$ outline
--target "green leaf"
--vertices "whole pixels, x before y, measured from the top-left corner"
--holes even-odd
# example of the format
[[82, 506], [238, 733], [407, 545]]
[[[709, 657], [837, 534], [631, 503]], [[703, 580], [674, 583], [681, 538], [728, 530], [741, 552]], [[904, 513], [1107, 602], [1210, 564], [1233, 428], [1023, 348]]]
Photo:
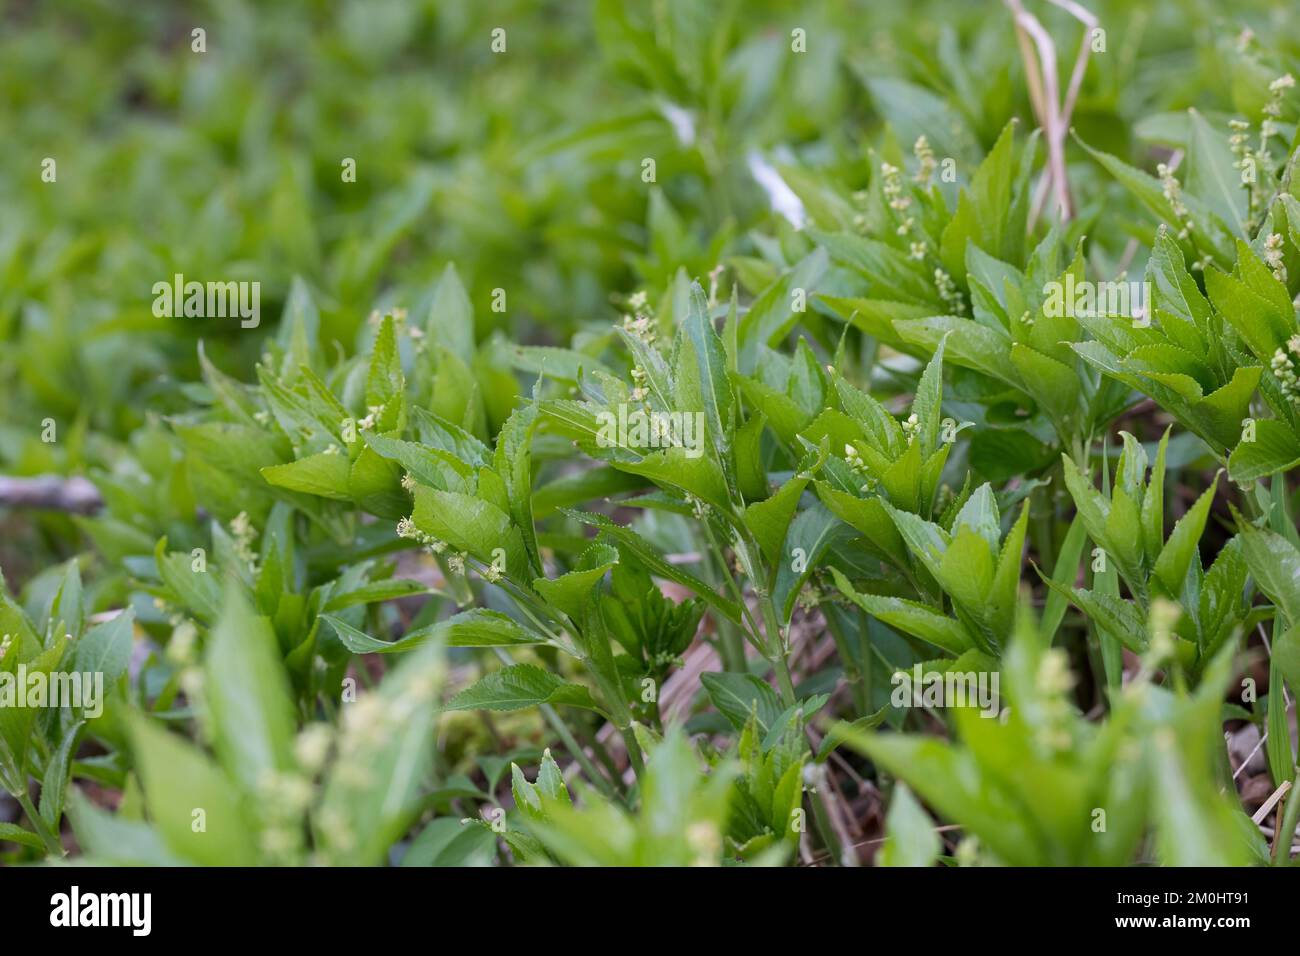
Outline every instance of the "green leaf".
[[1193, 558], [1198, 555], [1198, 543], [1202, 535], [1217, 488], [1217, 475], [1209, 487], [1177, 522], [1154, 565], [1154, 574], [1164, 586], [1168, 595], [1175, 598], [1181, 594], [1184, 581]]
[[529, 630], [507, 615], [484, 608], [471, 608], [442, 621], [412, 630], [396, 641], [379, 641], [334, 616], [322, 613], [321, 619], [333, 627], [340, 640], [351, 652], [359, 654], [404, 652], [434, 641], [453, 647], [521, 646], [546, 642], [544, 638]]
[[708, 429], [718, 449], [725, 452], [730, 446], [731, 434], [730, 424], [733, 399], [727, 372], [727, 357], [721, 340], [710, 322], [705, 294], [698, 281], [691, 284], [688, 312], [683, 322], [683, 328], [692, 345], [699, 372], [700, 390]]
[[1300, 623], [1293, 625], [1284, 632], [1275, 628], [1271, 651], [1271, 661], [1278, 668], [1281, 675], [1291, 687], [1293, 692], [1300, 692]]
[[[28, 785], [29, 754], [39, 742], [42, 735], [32, 731], [40, 708], [32, 707], [0, 706], [0, 782], [10, 794], [16, 795], [25, 791]], [[28, 677], [39, 672], [48, 675], [55, 671], [64, 657], [68, 642], [65, 636], [43, 650], [34, 640], [28, 645], [19, 644], [17, 648], [12, 647], [0, 660], [0, 673], [9, 676], [8, 686], [11, 693], [17, 682], [17, 668], [24, 664]]]
[[1246, 524], [1242, 529], [1240, 538], [1246, 563], [1257, 585], [1283, 612], [1290, 628], [1300, 623], [1300, 551], [1281, 535]]
[[1203, 274], [1208, 295], [1216, 310], [1236, 331], [1255, 357], [1267, 365], [1287, 337], [1287, 328], [1279, 323], [1268, 301], [1255, 293], [1240, 280], [1218, 269], [1207, 268]]
[[817, 290], [829, 269], [829, 258], [825, 249], [817, 247], [761, 293], [741, 319], [737, 333], [740, 351], [739, 370], [747, 375], [752, 372], [757, 362], [761, 346], [775, 346], [787, 333], [799, 317], [793, 310], [793, 294], [795, 289], [802, 289], [809, 300]]
[[388, 673], [370, 701], [364, 698], [345, 706], [366, 707], [364, 720], [347, 721], [339, 742], [339, 755], [324, 786], [319, 812], [312, 816], [325, 859], [335, 865], [373, 866], [385, 860], [393, 843], [405, 833], [421, 810], [421, 796], [433, 759], [437, 701], [444, 675], [442, 648], [432, 642], [404, 659], [397, 669]]
[[359, 586], [331, 594], [321, 611], [335, 611], [352, 607], [430, 593], [429, 587], [420, 581], [405, 579], [385, 579], [366, 583]]
[[972, 492], [953, 518], [951, 532], [954, 537], [963, 526], [968, 528], [982, 538], [989, 551], [996, 554], [999, 549], [1001, 518], [991, 484], [986, 482]]
[[505, 575], [513, 577], [523, 574], [528, 563], [522, 539], [517, 528], [513, 527], [510, 517], [496, 505], [478, 497], [417, 486], [415, 490], [412, 520], [417, 529], [439, 541], [447, 542], [457, 550], [466, 552], [489, 566], [494, 562], [494, 551], [499, 548], [505, 552]]
[[533, 588], [550, 604], [576, 620], [580, 620], [594, 590], [608, 571], [618, 563], [619, 555], [617, 549], [607, 544], [595, 544], [582, 553], [572, 570], [554, 579], [538, 578], [533, 581]]
[[737, 731], [742, 731], [753, 715], [756, 715], [760, 736], [766, 736], [784, 709], [775, 690], [766, 682], [751, 674], [724, 672], [706, 672], [699, 677], [711, 702]]
[[348, 473], [348, 493], [358, 509], [384, 519], [397, 520], [406, 516], [409, 509], [409, 497], [402, 485], [402, 470], [395, 462], [385, 459], [369, 447], [363, 447], [353, 462]]
[[1244, 484], [1261, 479], [1280, 472], [1290, 471], [1300, 465], [1300, 438], [1282, 421], [1275, 419], [1263, 419], [1255, 422], [1255, 440], [1239, 442], [1229, 457], [1229, 473], [1234, 482]]
[[945, 819], [961, 824], [975, 834], [1002, 860], [1012, 865], [1033, 865], [1041, 860], [1038, 854], [1042, 842], [1024, 806], [985, 776], [973, 755], [943, 740], [903, 734], [855, 733], [848, 736], [848, 743], [915, 790]]
[[941, 562], [949, 544], [950, 536], [940, 527], [915, 514], [901, 510], [886, 502], [884, 506], [909, 550], [936, 579], [940, 574]]
[[1231, 449], [1238, 440], [1241, 433], [1243, 419], [1249, 415], [1250, 402], [1259, 384], [1263, 369], [1257, 366], [1235, 368], [1229, 382], [1193, 405], [1188, 424], [1217, 449]]
[[1067, 431], [1066, 423], [1072, 422], [1077, 414], [1080, 391], [1080, 380], [1074, 369], [1021, 343], [1017, 343], [1011, 347], [1010, 358], [1019, 374], [1023, 389], [1044, 409], [1060, 430]]
[[863, 499], [839, 490], [824, 481], [817, 481], [816, 487], [819, 498], [836, 517], [864, 535], [873, 550], [899, 568], [908, 566], [908, 556], [906, 546], [882, 500], [876, 497]]
[[622, 470], [648, 478], [657, 484], [689, 493], [707, 503], [725, 510], [730, 510], [728, 491], [724, 477], [713, 455], [693, 452], [677, 445], [648, 455], [637, 462], [617, 462], [613, 465]]
[[905, 785], [900, 783], [896, 786], [886, 821], [886, 838], [878, 859], [878, 865], [889, 867], [927, 867], [933, 865], [941, 847], [940, 840], [929, 817]]
[[45, 846], [38, 834], [15, 824], [0, 821], [0, 842], [9, 842], [44, 851]]
[[42, 778], [39, 813], [50, 830], [58, 832], [71, 775], [72, 764], [84, 725], [84, 721], [76, 721], [67, 728], [58, 746], [48, 760]]
[[1019, 387], [1020, 377], [1010, 358], [1012, 342], [1007, 334], [961, 317], [940, 315], [919, 319], [900, 320], [894, 325], [905, 341], [932, 351], [937, 349], [940, 342], [947, 338], [945, 357], [947, 362], [982, 372], [1006, 383]]
[[489, 826], [480, 825], [482, 821], [447, 817], [440, 817], [429, 821], [411, 842], [401, 860], [401, 867], [469, 867], [490, 866], [495, 861], [497, 836]]
[[140, 716], [133, 716], [130, 721], [133, 754], [142, 780], [149, 814], [170, 850], [186, 860], [205, 866], [249, 866], [258, 863], [255, 835], [235, 789], [214, 763], [195, 747]]
[[351, 501], [350, 479], [351, 467], [348, 457], [344, 454], [322, 452], [285, 464], [263, 467], [260, 472], [269, 484], [292, 491], [345, 501]]
[[548, 748], [544, 752], [535, 783], [529, 782], [517, 764], [511, 762], [512, 792], [516, 806], [529, 820], [536, 822], [547, 821], [549, 807], [556, 804], [571, 805], [572, 801], [560, 770]]
[[513, 411], [498, 433], [494, 461], [494, 469], [504, 483], [511, 518], [521, 535], [533, 569], [540, 572], [542, 563], [537, 544], [532, 509], [532, 479], [531, 448], [532, 438], [539, 422], [539, 407], [534, 403]]
[[1199, 111], [1189, 109], [1191, 136], [1187, 152], [1187, 186], [1191, 193], [1206, 203], [1212, 211], [1240, 237], [1245, 237], [1245, 221], [1247, 214], [1247, 193], [1242, 184], [1241, 175], [1235, 168], [1235, 159], [1226, 137], [1212, 129]]
[[[970, 239], [975, 245], [995, 258], [1009, 262], [1019, 261], [1022, 255], [1024, 225], [1013, 213], [1013, 191], [1016, 185], [1014, 146], [1015, 121], [1011, 121], [1004, 126], [993, 147], [978, 168], [969, 189], [980, 232]], [[962, 275], [967, 270], [953, 268], [954, 275]]]
[[797, 447], [797, 436], [814, 418], [789, 397], [757, 380], [741, 375], [734, 375], [733, 380], [747, 402], [756, 409], [782, 443], [791, 449]]
[[195, 570], [194, 560], [189, 554], [171, 553], [166, 552], [167, 538], [161, 538], [155, 547], [155, 562], [162, 581], [179, 599], [185, 608], [206, 624], [215, 620], [220, 608], [221, 589], [211, 568], [203, 571]]
[[976, 645], [959, 622], [917, 602], [897, 597], [875, 595], [857, 592], [837, 568], [831, 568], [838, 589], [847, 597], [884, 623], [923, 640], [955, 655], [960, 655]]
[[868, 731], [882, 724], [892, 708], [891, 704], [886, 704], [873, 713], [860, 717], [849, 723], [839, 722], [832, 724], [818, 749], [815, 759], [817, 763], [822, 763], [852, 735]]
[[1088, 590], [1074, 587], [1070, 592], [1073, 602], [1108, 634], [1122, 642], [1129, 650], [1140, 654], [1146, 650], [1148, 641], [1146, 624], [1139, 609], [1134, 603], [1103, 592], [1099, 589]]
[[741, 609], [737, 603], [720, 594], [710, 585], [686, 571], [665, 561], [651, 544], [631, 529], [617, 524], [604, 515], [586, 512], [569, 511], [565, 509], [564, 513], [587, 525], [595, 526], [630, 552], [643, 565], [656, 576], [678, 583], [690, 590], [736, 623], [741, 623]]
[[578, 383], [583, 375], [596, 373], [613, 374], [613, 370], [596, 358], [571, 349], [543, 346], [509, 344], [504, 347], [504, 358], [516, 369], [534, 376], [542, 375], [562, 381]]
[[133, 609], [129, 607], [113, 618], [90, 629], [76, 644], [74, 670], [84, 673], [102, 673], [104, 684], [109, 687], [127, 672], [133, 643], [135, 614]]
[[835, 379], [836, 390], [845, 413], [856, 421], [863, 427], [870, 442], [877, 451], [893, 456], [903, 449], [903, 432], [894, 417], [875, 399], [837, 375]]
[[764, 557], [771, 566], [781, 560], [783, 543], [802, 494], [808, 483], [808, 477], [794, 476], [766, 500], [753, 503], [746, 507], [743, 514], [743, 521], [758, 542]]
[[413, 419], [421, 442], [434, 449], [448, 454], [462, 462], [475, 468], [487, 465], [491, 462], [491, 454], [483, 442], [462, 428], [430, 411], [418, 407], [413, 410]]
[[782, 558], [776, 566], [777, 573], [772, 595], [777, 605], [782, 625], [789, 621], [800, 590], [804, 584], [818, 569], [827, 550], [839, 539], [848, 536], [848, 530], [821, 502], [817, 502], [797, 515], [791, 523], [785, 539]]
[[945, 591], [952, 599], [955, 609], [976, 620], [982, 620], [989, 607], [996, 553], [981, 536], [967, 525], [960, 524], [941, 560], [937, 579]]
[[1087, 538], [1087, 532], [1081, 519], [1077, 515], [1071, 523], [1057, 555], [1051, 579], [1055, 586], [1049, 589], [1040, 623], [1040, 639], [1043, 646], [1050, 646], [1063, 618], [1068, 605], [1070, 588], [1078, 576], [1080, 561]]
[[74, 787], [69, 793], [68, 814], [79, 844], [90, 859], [97, 862], [117, 865], [172, 866], [184, 865], [187, 861], [179, 857], [168, 848], [158, 829], [143, 822], [125, 818], [121, 813], [113, 814], [97, 807]]
[[284, 773], [293, 767], [294, 710], [274, 631], [265, 618], [256, 616], [234, 584], [228, 585], [223, 612], [208, 637], [204, 666], [204, 700], [211, 723], [216, 751], [228, 773], [241, 783], [246, 793], [255, 795], [268, 773]]
[[1106, 526], [1111, 504], [1093, 487], [1089, 478], [1068, 456], [1062, 455], [1063, 471], [1065, 483], [1077, 510], [1077, 514], [1092, 540], [1104, 548], [1108, 547]]
[[[1125, 163], [1114, 156], [1092, 148], [1075, 136], [1076, 141], [1118, 181], [1145, 205], [1160, 222], [1172, 224], [1180, 221], [1170, 200], [1165, 197], [1161, 181]], [[1197, 205], [1186, 197], [1189, 206]]]
[[1028, 528], [1029, 506], [1027, 501], [1022, 508], [1020, 515], [1009, 532], [998, 556], [992, 584], [988, 596], [988, 605], [985, 617], [992, 637], [999, 642], [1013, 631], [1017, 604], [1019, 599], [1020, 573], [1023, 566], [1024, 544]]
[[455, 695], [447, 706], [447, 710], [478, 710], [510, 711], [543, 704], [564, 705], [599, 711], [598, 707], [585, 686], [568, 682], [532, 664], [514, 664], [488, 674], [474, 684]]
[[468, 363], [473, 359], [475, 336], [473, 309], [465, 289], [453, 264], [449, 262], [431, 290], [428, 314], [424, 321], [424, 330], [429, 337], [458, 356], [463, 361]]
[[[1149, 559], [1157, 556], [1164, 545], [1163, 523], [1164, 519], [1164, 485], [1168, 444], [1169, 437], [1172, 426], [1166, 430], [1159, 443], [1156, 457], [1140, 508], [1144, 551]], [[1130, 437], [1124, 433], [1125, 441]]]
[[1157, 234], [1148, 265], [1148, 280], [1154, 280], [1153, 298], [1155, 306], [1197, 329], [1205, 341], [1212, 333], [1212, 309], [1186, 267], [1182, 252], [1165, 229]]
[[449, 451], [367, 432], [363, 434], [368, 448], [384, 458], [398, 463], [418, 481], [433, 488], [461, 493], [473, 492], [474, 466]]
[[[1267, 762], [1274, 788], [1293, 780], [1296, 774], [1296, 766], [1289, 723], [1287, 697], [1284, 690], [1284, 677], [1280, 661], [1275, 657], [1270, 660], [1269, 675], [1269, 688], [1265, 726], [1267, 734], [1266, 749]], [[1273, 629], [1273, 639], [1275, 643], [1282, 633], [1275, 619]]]
[[943, 353], [946, 340], [946, 335], [939, 343], [930, 361], [926, 366], [918, 385], [912, 404], [912, 414], [916, 415], [918, 428], [917, 435], [923, 452], [928, 454], [938, 447], [942, 412], [941, 407], [943, 384]]
[[75, 636], [82, 632], [85, 616], [83, 588], [78, 560], [74, 559], [65, 563], [63, 578], [50, 607], [49, 622], [52, 625], [62, 624], [62, 633], [69, 633]]
[[1243, 866], [1249, 863], [1248, 845], [1241, 837], [1241, 830], [1232, 825], [1234, 815], [1247, 822], [1237, 807], [1231, 807], [1217, 792], [1217, 786], [1209, 774], [1202, 775], [1203, 763], [1188, 758], [1186, 743], [1181, 743], [1172, 730], [1166, 730], [1153, 740], [1152, 772], [1155, 785], [1152, 797], [1156, 813], [1158, 859], [1165, 866]]
[[[383, 407], [386, 420], [390, 412], [389, 404], [395, 400], [401, 401], [404, 397], [404, 381], [392, 314], [387, 314], [383, 318], [374, 342], [366, 387], [366, 403], [369, 408]], [[385, 428], [401, 428], [401, 424], [385, 422]]]
[[870, 92], [873, 102], [893, 128], [900, 142], [913, 143], [921, 134], [926, 136], [940, 155], [953, 156], [964, 163], [977, 153], [978, 143], [964, 112], [951, 101], [928, 88], [893, 76], [871, 75], [862, 72], [858, 75]]

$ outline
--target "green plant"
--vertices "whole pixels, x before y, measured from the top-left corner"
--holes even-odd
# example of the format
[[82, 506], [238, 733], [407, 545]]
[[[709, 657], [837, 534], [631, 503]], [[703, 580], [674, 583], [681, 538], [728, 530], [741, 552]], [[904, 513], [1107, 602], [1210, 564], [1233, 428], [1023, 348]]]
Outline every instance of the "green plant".
[[[1295, 528], [1300, 460], [1300, 111], [1293, 91], [1300, 41], [1272, 1], [1227, 11], [1097, 2], [1113, 48], [1091, 36], [1074, 73], [1052, 78], [1019, 45], [1029, 11], [929, 0], [917, 8], [812, 4], [794, 24], [781, 4], [667, 0], [651, 8], [605, 0], [564, 21], [514, 0], [480, 9], [391, 0], [324, 9], [212, 10], [221, 56], [190, 56], [167, 4], [14, 10], [0, 44], [0, 84], [16, 125], [14, 166], [0, 170], [0, 564], [0, 856], [16, 863], [61, 858], [73, 843], [88, 862], [229, 865], [1292, 864], [1299, 783], [1290, 723], [1300, 685], [1300, 536]], [[265, 311], [250, 328], [219, 316], [160, 318], [142, 291], [177, 274], [259, 282]], [[54, 707], [19, 703], [18, 682], [102, 675], [104, 694]], [[69, 477], [94, 483], [83, 514], [57, 494], [30, 510], [31, 484]], [[1078, 9], [1054, 6], [1037, 41], [1068, 42]], [[57, 65], [68, 83], [46, 93], [35, 80]], [[507, 49], [485, 41], [505, 22]]]

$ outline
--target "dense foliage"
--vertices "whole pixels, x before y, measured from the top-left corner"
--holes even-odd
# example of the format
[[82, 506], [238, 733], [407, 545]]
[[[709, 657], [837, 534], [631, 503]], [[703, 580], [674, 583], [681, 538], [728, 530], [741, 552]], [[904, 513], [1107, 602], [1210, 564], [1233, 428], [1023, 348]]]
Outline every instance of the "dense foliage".
[[[1300, 538], [1294, 521], [1300, 452], [1299, 34], [1284, 3], [964, 3], [580, 3], [111, 4], [82, 1], [0, 9], [0, 102], [10, 122], [0, 182], [0, 859], [74, 859], [145, 864], [967, 865], [1290, 864], [1297, 823], [1295, 695], [1300, 689]], [[260, 284], [260, 320], [159, 313], [156, 286], [174, 279]], [[87, 477], [94, 506], [4, 499], [13, 479]], [[49, 704], [22, 699], [60, 676], [103, 677], [103, 699]]]

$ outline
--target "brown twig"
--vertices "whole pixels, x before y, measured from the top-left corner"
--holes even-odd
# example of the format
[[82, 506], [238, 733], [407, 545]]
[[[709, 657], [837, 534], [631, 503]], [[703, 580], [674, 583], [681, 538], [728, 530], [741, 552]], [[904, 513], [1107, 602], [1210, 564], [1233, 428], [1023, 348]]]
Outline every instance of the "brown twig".
[[44, 475], [33, 477], [18, 477], [0, 476], [0, 508], [55, 510], [80, 514], [93, 514], [103, 507], [103, 499], [95, 485], [83, 477], [75, 476], [65, 478], [57, 475]]
[[1026, 10], [1020, 0], [1004, 0], [1012, 14], [1017, 41], [1025, 67], [1027, 84], [1032, 108], [1044, 133], [1048, 155], [1048, 169], [1036, 187], [1028, 227], [1032, 229], [1042, 211], [1049, 189], [1054, 192], [1059, 213], [1064, 222], [1074, 215], [1065, 164], [1065, 142], [1074, 108], [1080, 91], [1091, 49], [1090, 36], [1098, 21], [1091, 12], [1073, 0], [1048, 0], [1081, 22], [1085, 29], [1064, 96], [1060, 96], [1057, 74], [1056, 46], [1050, 35], [1035, 16]]

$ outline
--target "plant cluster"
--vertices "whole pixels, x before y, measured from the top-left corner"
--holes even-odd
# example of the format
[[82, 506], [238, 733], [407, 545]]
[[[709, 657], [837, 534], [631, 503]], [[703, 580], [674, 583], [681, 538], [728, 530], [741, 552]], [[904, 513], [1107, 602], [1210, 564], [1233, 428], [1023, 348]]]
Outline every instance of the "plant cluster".
[[[558, 27], [524, 3], [453, 14], [432, 3], [345, 4], [342, 24], [234, 5], [207, 29], [217, 55], [191, 52], [187, 20], [147, 3], [138, 15], [72, 5], [105, 39], [78, 48], [59, 116], [72, 123], [102, 105], [130, 122], [85, 144], [23, 146], [0, 182], [0, 199], [23, 190], [0, 228], [0, 473], [88, 475], [101, 501], [86, 515], [0, 510], [0, 738], [1, 858], [200, 865], [1292, 865], [1299, 810], [1294, 696], [1300, 691], [1300, 321], [1300, 101], [1293, 90], [1300, 43], [1269, 3], [1234, 12], [1097, 4], [1074, 81], [1029, 54], [1021, 5], [929, 3], [931, 25], [873, 8], [868, 29], [832, 4], [792, 17], [772, 4], [593, 2], [581, 25]], [[263, 280], [270, 309], [260, 329], [143, 316], [149, 284], [179, 273]], [[11, 95], [24, 131], [39, 131], [34, 76], [68, 27], [60, 16], [17, 11], [27, 53], [0, 66], [28, 80]], [[117, 90], [88, 81], [120, 44], [159, 24], [186, 31], [130, 60]], [[1048, 43], [1077, 44], [1076, 14], [1044, 3]], [[452, 55], [424, 86], [421, 35]], [[73, 689], [79, 694], [28, 705], [29, 687]], [[1188, 63], [1220, 69], [1233, 82], [1201, 85]], [[57, 180], [38, 184], [43, 154], [60, 155]], [[261, 84], [247, 66], [278, 63]]]

